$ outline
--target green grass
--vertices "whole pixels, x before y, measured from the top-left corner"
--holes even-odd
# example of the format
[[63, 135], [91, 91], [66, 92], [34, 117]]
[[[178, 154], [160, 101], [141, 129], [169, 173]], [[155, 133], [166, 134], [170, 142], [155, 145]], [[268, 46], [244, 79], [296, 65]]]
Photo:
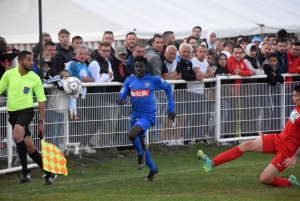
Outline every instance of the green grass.
[[[64, 200], [131, 200], [170, 200], [174, 201], [197, 200], [213, 201], [220, 200], [257, 200], [261, 201], [278, 200], [299, 200], [299, 187], [278, 188], [264, 185], [259, 182], [259, 178], [260, 174], [272, 159], [273, 155], [267, 155], [251, 153], [247, 153], [237, 160], [219, 166], [209, 173], [202, 172], [201, 163], [196, 156], [198, 149], [202, 149], [210, 156], [214, 156], [232, 147], [222, 147], [220, 148], [198, 144], [192, 146], [178, 147], [168, 147], [157, 145], [149, 148], [154, 161], [159, 168], [159, 172], [155, 177], [153, 182], [146, 183], [144, 180], [149, 171], [147, 167], [140, 171], [135, 170], [136, 159], [135, 152], [130, 150], [120, 152], [110, 150], [100, 151], [95, 154], [78, 156], [71, 155], [67, 156], [69, 175], [66, 177], [61, 174], [51, 186], [43, 186], [44, 179], [40, 176], [44, 173], [39, 169], [33, 169], [31, 173], [31, 182], [24, 184], [19, 183], [20, 176], [20, 172], [4, 175], [0, 175], [0, 200], [53, 200], [57, 201]], [[295, 175], [299, 181], [300, 177], [299, 166], [292, 169], [288, 169], [279, 175], [283, 177], [287, 177], [291, 174]]]

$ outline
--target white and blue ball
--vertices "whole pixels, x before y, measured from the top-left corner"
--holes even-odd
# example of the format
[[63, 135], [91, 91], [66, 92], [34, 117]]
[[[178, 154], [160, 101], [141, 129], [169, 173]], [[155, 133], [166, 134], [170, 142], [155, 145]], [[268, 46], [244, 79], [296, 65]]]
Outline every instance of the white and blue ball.
[[68, 78], [63, 82], [63, 86], [64, 90], [67, 94], [75, 95], [79, 94], [83, 87], [82, 86], [81, 82], [78, 78], [74, 77], [70, 77]]

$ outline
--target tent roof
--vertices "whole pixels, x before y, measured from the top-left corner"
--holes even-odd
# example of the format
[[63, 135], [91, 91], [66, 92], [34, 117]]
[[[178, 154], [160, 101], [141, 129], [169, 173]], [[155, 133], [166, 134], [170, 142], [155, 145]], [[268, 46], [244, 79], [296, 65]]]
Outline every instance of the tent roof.
[[[182, 39], [190, 35], [193, 27], [198, 25], [202, 27], [202, 34], [201, 38], [206, 38], [206, 33], [210, 30], [214, 30], [218, 37], [233, 37], [239, 35], [252, 35], [261, 33], [260, 23], [264, 25], [263, 30], [264, 33], [274, 33], [283, 28], [290, 32], [300, 32], [300, 2], [297, 0], [284, 1], [280, 0], [221, 0], [148, 0], [144, 1], [128, 0], [124, 1], [120, 0], [52, 0], [50, 1], [42, 1], [43, 32], [49, 32], [53, 40], [57, 42], [57, 33], [61, 28], [65, 28], [70, 31], [72, 37], [76, 35], [82, 36], [85, 41], [97, 41], [101, 40], [104, 31], [109, 30], [114, 32], [115, 40], [124, 40], [127, 32], [134, 31], [140, 39], [148, 39], [152, 37], [154, 33], [161, 33], [168, 30], [174, 31], [176, 39]], [[38, 41], [39, 30], [38, 9], [38, 0], [0, 0], [1, 25], [0, 36], [4, 37], [9, 43], [34, 43]]]

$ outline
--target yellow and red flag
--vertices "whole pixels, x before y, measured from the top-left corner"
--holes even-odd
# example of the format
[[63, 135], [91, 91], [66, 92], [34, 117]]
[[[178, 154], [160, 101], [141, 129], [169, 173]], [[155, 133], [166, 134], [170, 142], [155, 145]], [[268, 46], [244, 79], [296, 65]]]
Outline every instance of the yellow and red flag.
[[43, 140], [41, 140], [41, 148], [43, 164], [43, 169], [50, 172], [57, 174], [63, 174], [66, 176], [68, 175], [68, 171], [66, 166], [66, 162], [67, 162], [65, 158], [58, 148], [54, 145]]

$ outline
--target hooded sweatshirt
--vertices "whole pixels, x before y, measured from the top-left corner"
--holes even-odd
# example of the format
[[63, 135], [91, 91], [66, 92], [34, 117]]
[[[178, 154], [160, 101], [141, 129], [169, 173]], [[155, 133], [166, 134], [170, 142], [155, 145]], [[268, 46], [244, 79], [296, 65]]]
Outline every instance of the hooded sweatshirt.
[[209, 32], [208, 30], [206, 41], [202, 43], [201, 44], [201, 45], [205, 45], [207, 48], [208, 49], [212, 49], [216, 50], [216, 46], [212, 43], [211, 44], [210, 37], [212, 33], [215, 33], [216, 35], [215, 31], [210, 30]]
[[259, 69], [260, 65], [260, 64], [256, 57], [250, 57], [250, 50], [252, 46], [256, 46], [253, 44], [248, 44], [245, 49], [245, 52], [244, 61], [247, 66], [249, 70], [255, 70], [257, 75], [261, 75], [265, 74], [264, 70]]
[[162, 63], [160, 57], [161, 52], [160, 52], [156, 50], [151, 46], [147, 45], [145, 48], [145, 54], [147, 57], [148, 63], [148, 67], [150, 71], [151, 74], [155, 76], [161, 76], [162, 67]]

